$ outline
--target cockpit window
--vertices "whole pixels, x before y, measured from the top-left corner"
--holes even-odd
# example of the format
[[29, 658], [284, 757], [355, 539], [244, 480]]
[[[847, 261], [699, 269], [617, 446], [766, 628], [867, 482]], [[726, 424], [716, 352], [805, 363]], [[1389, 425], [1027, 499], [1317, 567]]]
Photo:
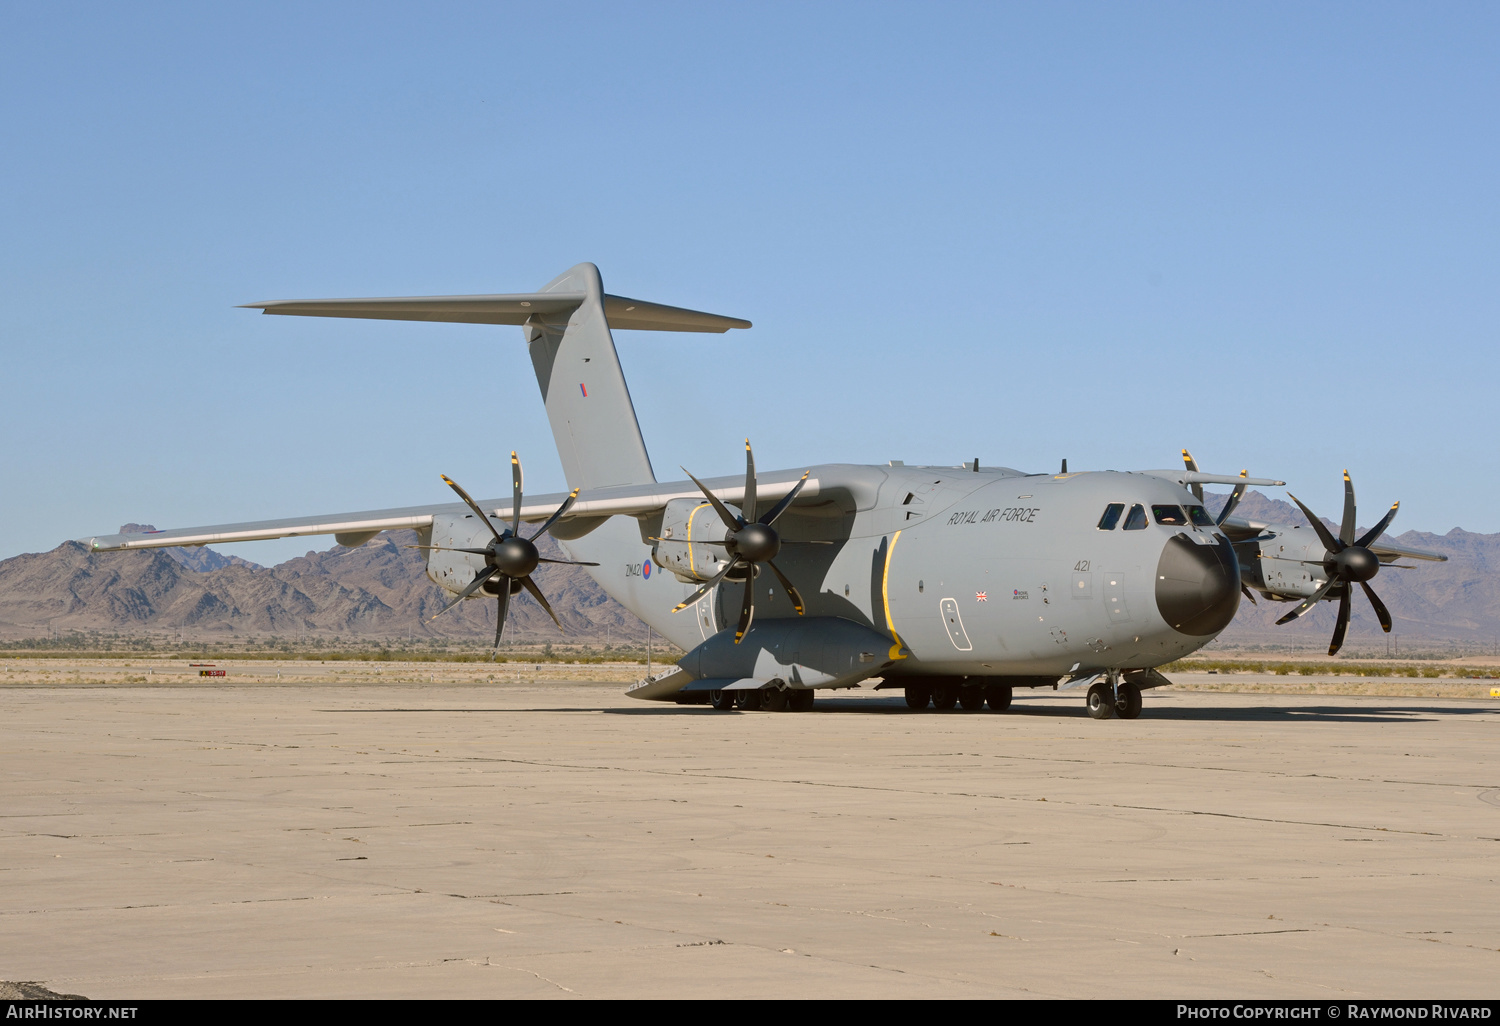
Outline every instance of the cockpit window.
[[1152, 509], [1156, 521], [1159, 525], [1170, 526], [1186, 525], [1188, 521], [1181, 507], [1174, 505], [1153, 505]]
[[1125, 508], [1123, 503], [1111, 503], [1106, 508], [1098, 524], [1098, 530], [1114, 530]]
[[1124, 525], [1124, 531], [1145, 529], [1148, 525], [1145, 510], [1141, 504], [1135, 504], [1131, 508]]
[[1185, 507], [1191, 521], [1194, 526], [1201, 527], [1212, 527], [1216, 524], [1213, 519], [1201, 505], [1190, 505]]

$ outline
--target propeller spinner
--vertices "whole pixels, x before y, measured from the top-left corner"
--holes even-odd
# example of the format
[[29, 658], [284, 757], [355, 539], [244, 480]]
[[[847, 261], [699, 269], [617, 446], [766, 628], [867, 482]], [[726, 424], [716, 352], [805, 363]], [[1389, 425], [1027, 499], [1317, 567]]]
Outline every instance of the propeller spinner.
[[496, 652], [500, 644], [507, 615], [510, 597], [525, 588], [562, 630], [562, 624], [531, 576], [539, 564], [546, 563], [597, 567], [598, 563], [542, 558], [534, 542], [548, 532], [571, 508], [580, 492], [575, 488], [541, 528], [528, 538], [521, 537], [519, 533], [522, 498], [522, 471], [517, 455], [513, 450], [511, 457], [513, 476], [513, 515], [511, 525], [502, 532], [493, 525], [489, 517], [462, 487], [445, 475], [441, 479], [454, 490], [491, 532], [493, 539], [484, 548], [447, 548], [439, 546], [414, 546], [420, 548], [460, 552], [484, 556], [485, 566], [456, 598], [431, 618], [435, 619], [475, 593], [494, 578], [504, 578], [503, 586], [498, 589], [495, 642]]
[[1290, 496], [1307, 517], [1327, 551], [1321, 565], [1329, 577], [1316, 593], [1276, 622], [1280, 625], [1302, 616], [1335, 589], [1339, 589], [1340, 606], [1336, 625], [1329, 649], [1329, 655], [1337, 654], [1343, 643], [1350, 617], [1353, 585], [1358, 583], [1373, 607], [1383, 630], [1388, 633], [1392, 630], [1391, 616], [1385, 605], [1366, 582], [1377, 574], [1381, 565], [1379, 557], [1368, 548], [1389, 526], [1399, 509], [1399, 502], [1395, 503], [1380, 522], [1356, 541], [1354, 537], [1356, 518], [1355, 493], [1349, 473], [1344, 470], [1345, 502], [1339, 534], [1336, 538], [1312, 511], [1294, 496]]
[[743, 569], [745, 577], [744, 599], [734, 643], [739, 644], [748, 630], [753, 619], [754, 578], [761, 563], [769, 567], [788, 594], [798, 615], [804, 615], [804, 604], [799, 592], [772, 560], [780, 551], [781, 539], [772, 526], [791, 504], [805, 484], [810, 472], [806, 472], [793, 488], [767, 513], [757, 518], [757, 498], [754, 460], [750, 441], [746, 439], [746, 478], [742, 508], [746, 515], [735, 515], [698, 479], [683, 469], [713, 505], [728, 531], [723, 541], [703, 543], [723, 546], [730, 557], [723, 569], [688, 598], [673, 609], [674, 614], [696, 603], [736, 569]]

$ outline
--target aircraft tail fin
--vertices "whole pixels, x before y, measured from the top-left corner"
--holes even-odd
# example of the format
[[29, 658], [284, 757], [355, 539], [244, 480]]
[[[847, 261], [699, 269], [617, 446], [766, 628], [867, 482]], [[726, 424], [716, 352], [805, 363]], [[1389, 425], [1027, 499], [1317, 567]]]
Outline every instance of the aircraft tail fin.
[[724, 333], [731, 328], [750, 328], [750, 321], [605, 294], [597, 266], [582, 262], [534, 293], [522, 294], [279, 301], [246, 305], [269, 314], [522, 325], [569, 487], [587, 489], [615, 485], [654, 483], [655, 479], [613, 341], [611, 328]]
[[543, 287], [541, 293], [583, 293], [583, 300], [565, 314], [535, 313], [524, 324], [530, 354], [569, 487], [585, 489], [611, 485], [650, 483], [656, 481], [607, 320], [601, 276], [593, 263], [579, 264]]

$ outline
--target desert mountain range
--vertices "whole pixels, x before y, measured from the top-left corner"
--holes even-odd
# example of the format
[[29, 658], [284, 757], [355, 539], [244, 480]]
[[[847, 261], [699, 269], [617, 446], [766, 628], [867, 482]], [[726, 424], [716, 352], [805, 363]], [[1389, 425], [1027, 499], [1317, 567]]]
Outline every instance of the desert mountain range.
[[[385, 532], [357, 550], [335, 546], [267, 568], [205, 548], [92, 553], [74, 541], [53, 550], [0, 561], [0, 640], [86, 632], [175, 636], [200, 640], [273, 636], [369, 641], [438, 638], [478, 642], [493, 636], [493, 602], [467, 601], [435, 621], [428, 621], [447, 601], [446, 594], [428, 579], [411, 531]], [[1412, 531], [1390, 537], [1394, 542], [1447, 554], [1448, 563], [1412, 562], [1412, 569], [1383, 569], [1372, 583], [1391, 611], [1401, 646], [1412, 651], [1431, 646], [1487, 651], [1500, 644], [1500, 583], [1492, 569], [1500, 564], [1500, 534], [1476, 534], [1456, 528], [1444, 535]], [[506, 638], [528, 644], [567, 640], [596, 644], [644, 641], [647, 627], [605, 593], [581, 568], [542, 564], [535, 577], [569, 631], [566, 640], [528, 595], [514, 599]], [[1326, 602], [1294, 624], [1278, 627], [1273, 622], [1292, 607], [1262, 600], [1258, 606], [1246, 602], [1220, 640], [1229, 645], [1276, 645], [1315, 650], [1324, 646], [1332, 630], [1337, 607]], [[1384, 651], [1387, 641], [1363, 596], [1356, 594], [1347, 650]], [[1305, 522], [1297, 507], [1251, 491], [1235, 513], [1250, 519], [1292, 524]], [[551, 539], [544, 539], [543, 555], [560, 555]], [[121, 531], [148, 531], [150, 526], [130, 524]], [[1211, 509], [1224, 499], [1209, 495]]]
[[[268, 636], [371, 641], [440, 638], [473, 642], [494, 637], [494, 601], [467, 601], [433, 621], [429, 620], [452, 598], [428, 579], [422, 557], [413, 531], [384, 532], [358, 549], [335, 546], [267, 568], [205, 548], [171, 548], [95, 554], [76, 542], [67, 542], [50, 551], [0, 560], [0, 640], [95, 631], [182, 637], [188, 640]], [[513, 598], [505, 632], [508, 641], [540, 644], [550, 641], [627, 644], [646, 639], [646, 626], [607, 595], [578, 567], [543, 564], [533, 575], [567, 629], [566, 638], [528, 594]], [[563, 557], [550, 537], [538, 543], [543, 556]], [[125, 525], [121, 532], [150, 530], [149, 525]]]

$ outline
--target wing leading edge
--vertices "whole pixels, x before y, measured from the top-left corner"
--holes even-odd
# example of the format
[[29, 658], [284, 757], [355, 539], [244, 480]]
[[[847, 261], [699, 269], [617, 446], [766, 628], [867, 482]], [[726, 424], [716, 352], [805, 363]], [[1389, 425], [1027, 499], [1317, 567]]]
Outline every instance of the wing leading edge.
[[[334, 534], [341, 544], [359, 545], [379, 531], [430, 527], [436, 515], [469, 513], [463, 502], [165, 530], [146, 534], [111, 534], [77, 539], [93, 551], [120, 551], [133, 549], [216, 544]], [[691, 481], [597, 489], [580, 494], [564, 521], [622, 515], [645, 516], [660, 510], [672, 499], [702, 497]], [[567, 496], [565, 492], [529, 497], [520, 514], [529, 524], [547, 520]], [[802, 475], [785, 472], [760, 481], [758, 490], [761, 501], [780, 499], [795, 486]], [[742, 478], [720, 477], [706, 482], [724, 502], [743, 502], [744, 483]], [[511, 498], [483, 500], [478, 504], [501, 520], [508, 520], [513, 512]], [[811, 477], [798, 496], [799, 503], [817, 498], [819, 491], [818, 479]]]

